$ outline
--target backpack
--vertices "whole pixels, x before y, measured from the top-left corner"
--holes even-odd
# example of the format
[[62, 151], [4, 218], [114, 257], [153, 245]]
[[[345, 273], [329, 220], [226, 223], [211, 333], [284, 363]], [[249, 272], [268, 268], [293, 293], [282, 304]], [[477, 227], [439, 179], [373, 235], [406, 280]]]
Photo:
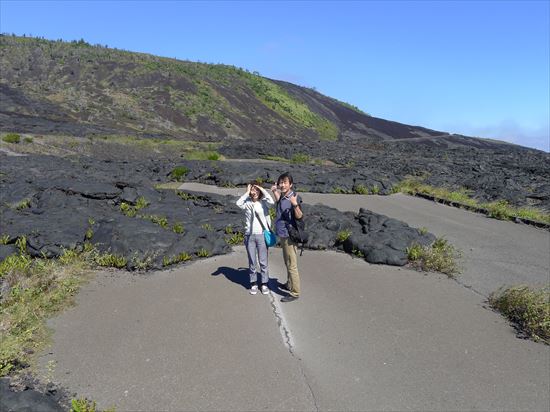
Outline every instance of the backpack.
[[[291, 208], [291, 211], [294, 223], [288, 224], [286, 226], [289, 234], [289, 238], [296, 244], [300, 245], [300, 257], [303, 253], [304, 245], [308, 242], [309, 236], [307, 232], [304, 217], [303, 215], [301, 219], [296, 219], [294, 212], [294, 208]], [[280, 206], [280, 200], [277, 204], [277, 208]], [[299, 198], [299, 203], [301, 206], [301, 198]]]
[[295, 224], [291, 224], [287, 226], [288, 231], [290, 239], [295, 243], [300, 245], [300, 256], [302, 256], [304, 246], [308, 241], [309, 237], [305, 227], [304, 216], [300, 219], [296, 219], [294, 215], [294, 220]]

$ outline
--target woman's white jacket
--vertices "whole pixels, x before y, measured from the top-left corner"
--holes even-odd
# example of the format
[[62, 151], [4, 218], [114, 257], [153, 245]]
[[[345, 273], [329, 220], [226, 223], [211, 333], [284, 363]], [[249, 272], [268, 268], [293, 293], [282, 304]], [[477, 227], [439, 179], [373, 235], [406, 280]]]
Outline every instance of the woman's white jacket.
[[262, 234], [263, 231], [262, 227], [254, 213], [256, 211], [258, 215], [262, 220], [266, 229], [271, 226], [271, 219], [269, 213], [270, 206], [274, 205], [273, 197], [264, 189], [260, 188], [263, 194], [263, 196], [261, 200], [254, 202], [249, 196], [247, 192], [236, 201], [237, 206], [245, 211], [245, 235], [256, 234]]

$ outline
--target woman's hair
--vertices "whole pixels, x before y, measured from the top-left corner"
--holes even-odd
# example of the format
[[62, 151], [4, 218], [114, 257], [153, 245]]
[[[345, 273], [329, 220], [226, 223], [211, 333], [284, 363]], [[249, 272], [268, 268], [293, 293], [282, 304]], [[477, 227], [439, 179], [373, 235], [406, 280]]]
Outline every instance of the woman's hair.
[[[260, 186], [260, 185], [259, 181], [255, 180], [254, 180], [249, 183], [252, 187], [256, 186]], [[259, 200], [263, 198], [263, 196], [264, 196], [262, 191], [258, 189], [256, 189], [259, 193], [258, 198]]]

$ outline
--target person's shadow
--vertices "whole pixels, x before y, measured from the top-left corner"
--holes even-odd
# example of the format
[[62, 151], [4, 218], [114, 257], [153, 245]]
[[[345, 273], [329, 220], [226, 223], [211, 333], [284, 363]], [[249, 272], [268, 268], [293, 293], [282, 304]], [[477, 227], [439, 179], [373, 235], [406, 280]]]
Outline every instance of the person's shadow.
[[[223, 275], [230, 281], [240, 285], [245, 289], [249, 290], [250, 286], [249, 273], [248, 268], [237, 268], [239, 269], [224, 266], [220, 266], [215, 272], [211, 273], [212, 276], [216, 276]], [[269, 278], [268, 284], [268, 288], [273, 292], [279, 295], [284, 296], [288, 294], [284, 292], [279, 288], [278, 279], [274, 278]]]

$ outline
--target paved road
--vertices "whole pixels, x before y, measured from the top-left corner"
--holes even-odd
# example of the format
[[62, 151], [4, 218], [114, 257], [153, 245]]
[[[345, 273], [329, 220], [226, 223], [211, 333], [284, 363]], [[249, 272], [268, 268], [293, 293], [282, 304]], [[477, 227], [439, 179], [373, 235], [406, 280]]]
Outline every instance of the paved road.
[[[168, 271], [139, 275], [122, 272], [101, 272], [79, 294], [78, 305], [52, 320], [54, 344], [40, 360], [43, 370], [50, 360], [56, 363], [52, 377], [76, 393], [97, 400], [101, 408], [116, 406], [118, 411], [137, 410], [535, 410], [547, 411], [550, 406], [550, 347], [515, 337], [514, 331], [501, 316], [484, 307], [484, 297], [445, 276], [389, 266], [373, 265], [341, 253], [305, 251], [299, 262], [304, 294], [296, 303], [280, 304], [280, 295], [273, 281], [271, 294], [251, 296], [246, 291], [245, 249], [238, 246], [232, 254], [203, 260]], [[283, 278], [284, 269], [280, 249], [274, 248], [270, 256], [271, 278]], [[425, 226], [440, 236], [445, 223], [429, 226], [421, 223], [422, 212], [412, 226]], [[480, 217], [491, 224], [504, 223]], [[445, 207], [453, 214], [462, 211]]]
[[[446, 238], [462, 252], [462, 273], [457, 280], [467, 287], [485, 296], [503, 286], [522, 284], [541, 286], [550, 284], [550, 231], [511, 222], [495, 220], [479, 214], [433, 202], [425, 199], [399, 194], [388, 196], [369, 196], [302, 193], [303, 200], [311, 204], [320, 203], [345, 211], [358, 212], [361, 207], [404, 221], [413, 227], [424, 227], [437, 236]], [[235, 195], [243, 193], [243, 189], [225, 189], [201, 184], [187, 183], [181, 187], [190, 190], [196, 190]]]

